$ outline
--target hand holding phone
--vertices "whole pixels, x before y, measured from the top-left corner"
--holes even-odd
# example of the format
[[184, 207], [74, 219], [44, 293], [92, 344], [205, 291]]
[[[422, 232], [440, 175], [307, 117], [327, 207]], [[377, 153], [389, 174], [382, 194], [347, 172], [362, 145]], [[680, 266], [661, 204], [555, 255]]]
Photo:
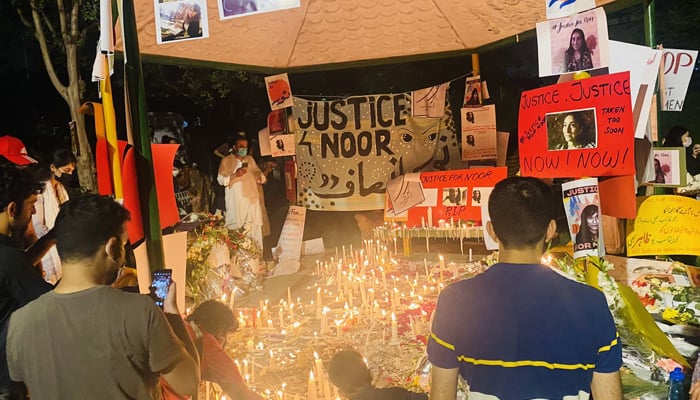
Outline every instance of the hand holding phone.
[[154, 299], [155, 303], [161, 308], [163, 308], [164, 303], [166, 296], [167, 298], [169, 288], [171, 283], [172, 271], [171, 269], [163, 269], [154, 271], [152, 275], [152, 280], [150, 288], [150, 294]]

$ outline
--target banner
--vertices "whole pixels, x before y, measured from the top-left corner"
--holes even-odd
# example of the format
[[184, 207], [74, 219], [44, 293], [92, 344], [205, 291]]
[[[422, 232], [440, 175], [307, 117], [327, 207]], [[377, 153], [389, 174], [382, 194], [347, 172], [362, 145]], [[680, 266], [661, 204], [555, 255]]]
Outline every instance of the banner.
[[452, 169], [459, 160], [458, 149], [449, 103], [444, 107], [445, 115], [441, 118], [412, 117], [411, 108], [412, 101], [410, 93], [399, 93], [348, 97], [332, 101], [314, 101], [294, 97], [294, 127], [298, 168], [298, 204], [310, 208], [329, 211], [353, 211], [379, 209], [384, 209], [386, 183], [396, 177], [413, 172]]
[[662, 111], [682, 111], [685, 98], [690, 80], [695, 66], [695, 62], [698, 54], [698, 50], [685, 50], [663, 49], [663, 60], [664, 74], [660, 90], [662, 98]]
[[683, 254], [700, 256], [700, 201], [689, 197], [669, 195], [653, 195], [655, 196], [637, 198], [637, 218], [628, 220], [627, 231], [627, 256], [646, 256]]
[[596, 7], [595, 0], [543, 0], [546, 4], [546, 15], [547, 19], [550, 19], [564, 17], [570, 15]]
[[588, 178], [562, 183], [562, 193], [565, 211], [574, 248], [574, 258], [579, 258], [587, 256], [603, 256], [605, 251], [601, 221], [602, 217], [600, 210], [600, 204], [598, 182], [597, 178]]
[[448, 224], [454, 226], [469, 221], [473, 223], [480, 224], [482, 217], [481, 208], [486, 205], [486, 194], [490, 192], [495, 184], [507, 176], [507, 167], [497, 167], [493, 168], [478, 168], [420, 173], [420, 184], [413, 189], [423, 191], [412, 197], [422, 196], [425, 200], [410, 208], [404, 215], [392, 214], [389, 203], [384, 217], [398, 221], [406, 221], [407, 227], [434, 227]]
[[629, 72], [623, 72], [553, 85], [525, 92], [521, 95], [518, 126], [520, 167], [522, 175], [544, 178], [594, 176], [616, 176], [631, 175], [635, 173], [633, 146], [634, 128], [630, 95]]

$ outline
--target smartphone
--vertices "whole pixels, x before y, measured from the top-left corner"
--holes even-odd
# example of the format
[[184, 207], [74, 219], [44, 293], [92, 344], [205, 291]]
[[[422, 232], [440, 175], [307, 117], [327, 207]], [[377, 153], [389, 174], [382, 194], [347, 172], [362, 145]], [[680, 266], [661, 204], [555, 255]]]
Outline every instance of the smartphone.
[[161, 308], [163, 307], [165, 299], [168, 293], [169, 287], [171, 283], [172, 269], [160, 269], [162, 270], [157, 270], [152, 273], [151, 292], [151, 296], [154, 297], [155, 303]]

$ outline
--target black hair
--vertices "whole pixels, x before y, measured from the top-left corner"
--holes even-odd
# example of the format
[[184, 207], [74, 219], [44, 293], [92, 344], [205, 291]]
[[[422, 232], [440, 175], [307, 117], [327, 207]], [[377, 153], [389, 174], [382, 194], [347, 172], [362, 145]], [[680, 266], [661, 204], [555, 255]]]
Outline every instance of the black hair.
[[495, 234], [505, 248], [514, 249], [522, 249], [535, 245], [545, 237], [548, 226], [551, 220], [555, 219], [555, 212], [556, 208], [553, 194], [551, 188], [538, 178], [513, 176], [505, 179], [497, 183], [489, 198], [488, 205], [489, 213]]
[[124, 229], [124, 223], [130, 219], [130, 212], [111, 197], [94, 194], [87, 194], [69, 200], [60, 207], [54, 226], [57, 250], [62, 260], [84, 259], [93, 257], [99, 248], [104, 245], [110, 238], [115, 237], [119, 238]]
[[668, 132], [665, 136], [663, 142], [663, 147], [683, 147], [682, 139], [681, 139], [684, 134], [689, 131], [685, 126], [679, 125], [674, 125]]
[[570, 112], [562, 115], [561, 123], [563, 132], [563, 127], [564, 121], [566, 117], [571, 116], [579, 127], [579, 132], [573, 139], [576, 144], [580, 146], [584, 146], [590, 143], [595, 141], [595, 136], [589, 120], [580, 112]]
[[569, 39], [569, 46], [565, 52], [568, 59], [573, 56], [575, 51], [572, 46], [571, 43], [574, 34], [577, 33], [581, 35], [582, 41], [582, 46], [580, 50], [579, 50], [582, 54], [591, 52], [587, 44], [585, 35], [582, 29], [578, 28], [573, 29]]
[[10, 203], [15, 202], [17, 205], [17, 213], [21, 213], [24, 201], [32, 195], [40, 193], [43, 189], [43, 185], [27, 171], [11, 165], [0, 165], [0, 212], [6, 208]]
[[52, 153], [51, 160], [51, 164], [58, 168], [72, 164], [76, 164], [76, 158], [70, 150], [66, 148], [58, 148]]
[[223, 335], [238, 330], [239, 323], [231, 309], [224, 304], [216, 300], [208, 300], [199, 304], [191, 314], [186, 319], [195, 323], [202, 330], [215, 336]]
[[580, 227], [579, 231], [576, 236], [576, 244], [583, 243], [590, 243], [595, 241], [597, 242], [598, 235], [591, 232], [590, 228], [587, 221], [589, 217], [599, 213], [598, 206], [593, 204], [589, 204], [581, 211], [580, 218]]
[[330, 361], [327, 369], [329, 378], [334, 385], [340, 390], [349, 396], [355, 393], [360, 389], [371, 384], [372, 378], [371, 374], [361, 354], [354, 350], [342, 350], [334, 355]]

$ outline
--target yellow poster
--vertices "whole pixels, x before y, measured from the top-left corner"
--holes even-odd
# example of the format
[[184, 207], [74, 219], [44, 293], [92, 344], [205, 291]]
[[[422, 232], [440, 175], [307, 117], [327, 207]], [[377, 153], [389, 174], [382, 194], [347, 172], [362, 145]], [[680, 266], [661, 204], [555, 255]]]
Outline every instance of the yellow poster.
[[627, 256], [682, 254], [687, 255], [700, 255], [700, 201], [689, 197], [669, 195], [657, 195], [637, 198], [637, 218], [628, 220], [627, 233]]

